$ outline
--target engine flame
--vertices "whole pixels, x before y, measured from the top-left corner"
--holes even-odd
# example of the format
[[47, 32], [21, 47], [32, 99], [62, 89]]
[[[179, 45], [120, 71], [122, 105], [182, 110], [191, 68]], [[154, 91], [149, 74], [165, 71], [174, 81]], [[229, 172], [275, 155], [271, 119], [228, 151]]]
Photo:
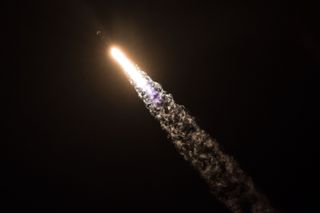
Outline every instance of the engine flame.
[[111, 50], [111, 54], [112, 56], [122, 68], [126, 75], [128, 75], [131, 81], [138, 87], [142, 89], [147, 89], [148, 82], [147, 80], [142, 74], [137, 66], [132, 62], [130, 60], [120, 49], [116, 47], [112, 47]]

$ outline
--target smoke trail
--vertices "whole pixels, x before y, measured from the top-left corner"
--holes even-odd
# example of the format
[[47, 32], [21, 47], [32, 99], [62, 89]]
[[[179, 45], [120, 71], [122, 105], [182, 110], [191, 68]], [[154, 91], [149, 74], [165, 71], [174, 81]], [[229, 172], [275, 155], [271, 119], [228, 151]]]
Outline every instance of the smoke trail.
[[162, 128], [167, 134], [169, 139], [171, 139], [179, 153], [198, 170], [207, 183], [211, 192], [215, 197], [226, 205], [232, 212], [237, 213], [251, 212], [254, 213], [267, 213], [276, 212], [269, 204], [266, 198], [255, 189], [252, 179], [241, 170], [236, 161], [230, 156], [222, 152], [216, 140], [212, 138], [203, 130], [197, 125], [194, 119], [186, 110], [184, 106], [175, 103], [171, 94], [168, 93], [162, 89], [161, 85], [153, 81], [146, 73], [142, 71], [134, 64], [117, 48], [112, 48], [111, 53], [126, 73], [131, 83], [143, 101], [153, 117], [159, 121]]

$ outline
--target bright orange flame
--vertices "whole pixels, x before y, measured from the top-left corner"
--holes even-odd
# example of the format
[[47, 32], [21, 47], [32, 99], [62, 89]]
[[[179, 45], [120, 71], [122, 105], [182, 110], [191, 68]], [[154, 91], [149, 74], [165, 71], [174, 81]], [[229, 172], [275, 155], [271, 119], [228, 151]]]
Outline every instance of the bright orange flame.
[[119, 48], [115, 47], [111, 47], [111, 49], [110, 51], [112, 56], [118, 63], [122, 68], [124, 71], [134, 83], [137, 86], [141, 88], [146, 88], [147, 82], [147, 80], [142, 74], [139, 70], [137, 66], [132, 62], [130, 60]]

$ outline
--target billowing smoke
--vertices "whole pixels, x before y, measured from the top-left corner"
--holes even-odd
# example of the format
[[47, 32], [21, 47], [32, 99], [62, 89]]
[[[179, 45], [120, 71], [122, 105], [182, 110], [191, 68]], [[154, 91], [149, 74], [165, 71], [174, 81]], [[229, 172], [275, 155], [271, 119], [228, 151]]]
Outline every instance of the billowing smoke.
[[[144, 102], [153, 117], [159, 121], [162, 129], [167, 133], [168, 137], [174, 144], [178, 152], [183, 156], [185, 160], [189, 161], [195, 169], [199, 171], [201, 175], [208, 185], [211, 193], [219, 200], [225, 204], [233, 213], [243, 213], [247, 212], [258, 213], [267, 213], [276, 212], [269, 204], [266, 198], [255, 189], [252, 179], [241, 170], [236, 161], [230, 156], [222, 152], [217, 141], [210, 136], [196, 124], [195, 120], [187, 111], [184, 106], [175, 103], [171, 94], [168, 93], [162, 89], [161, 85], [153, 81], [146, 73], [142, 71], [128, 59], [120, 50], [113, 48], [116, 53], [121, 55], [120, 59], [114, 54], [112, 54], [124, 70], [139, 96]], [[125, 59], [123, 62], [123, 56]]]

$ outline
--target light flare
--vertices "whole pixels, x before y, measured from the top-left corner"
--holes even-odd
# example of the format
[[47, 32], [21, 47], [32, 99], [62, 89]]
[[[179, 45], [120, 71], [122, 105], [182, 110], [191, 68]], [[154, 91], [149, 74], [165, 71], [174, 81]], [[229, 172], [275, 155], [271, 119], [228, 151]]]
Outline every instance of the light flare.
[[156, 104], [157, 105], [161, 103], [161, 98], [158, 93], [155, 89], [154, 83], [143, 71], [139, 69], [139, 67], [130, 60], [119, 48], [115, 47], [111, 47], [110, 50], [111, 55], [116, 62], [120, 65], [122, 69], [128, 77], [131, 83], [132, 84], [133, 84], [136, 89], [141, 90], [143, 95], [147, 96], [147, 99], [151, 101], [152, 104]]
[[116, 47], [112, 47], [111, 50], [111, 54], [112, 56], [122, 68], [125, 73], [126, 73], [136, 86], [142, 89], [144, 89], [147, 87], [148, 83], [147, 79], [143, 76], [139, 69], [120, 49]]

